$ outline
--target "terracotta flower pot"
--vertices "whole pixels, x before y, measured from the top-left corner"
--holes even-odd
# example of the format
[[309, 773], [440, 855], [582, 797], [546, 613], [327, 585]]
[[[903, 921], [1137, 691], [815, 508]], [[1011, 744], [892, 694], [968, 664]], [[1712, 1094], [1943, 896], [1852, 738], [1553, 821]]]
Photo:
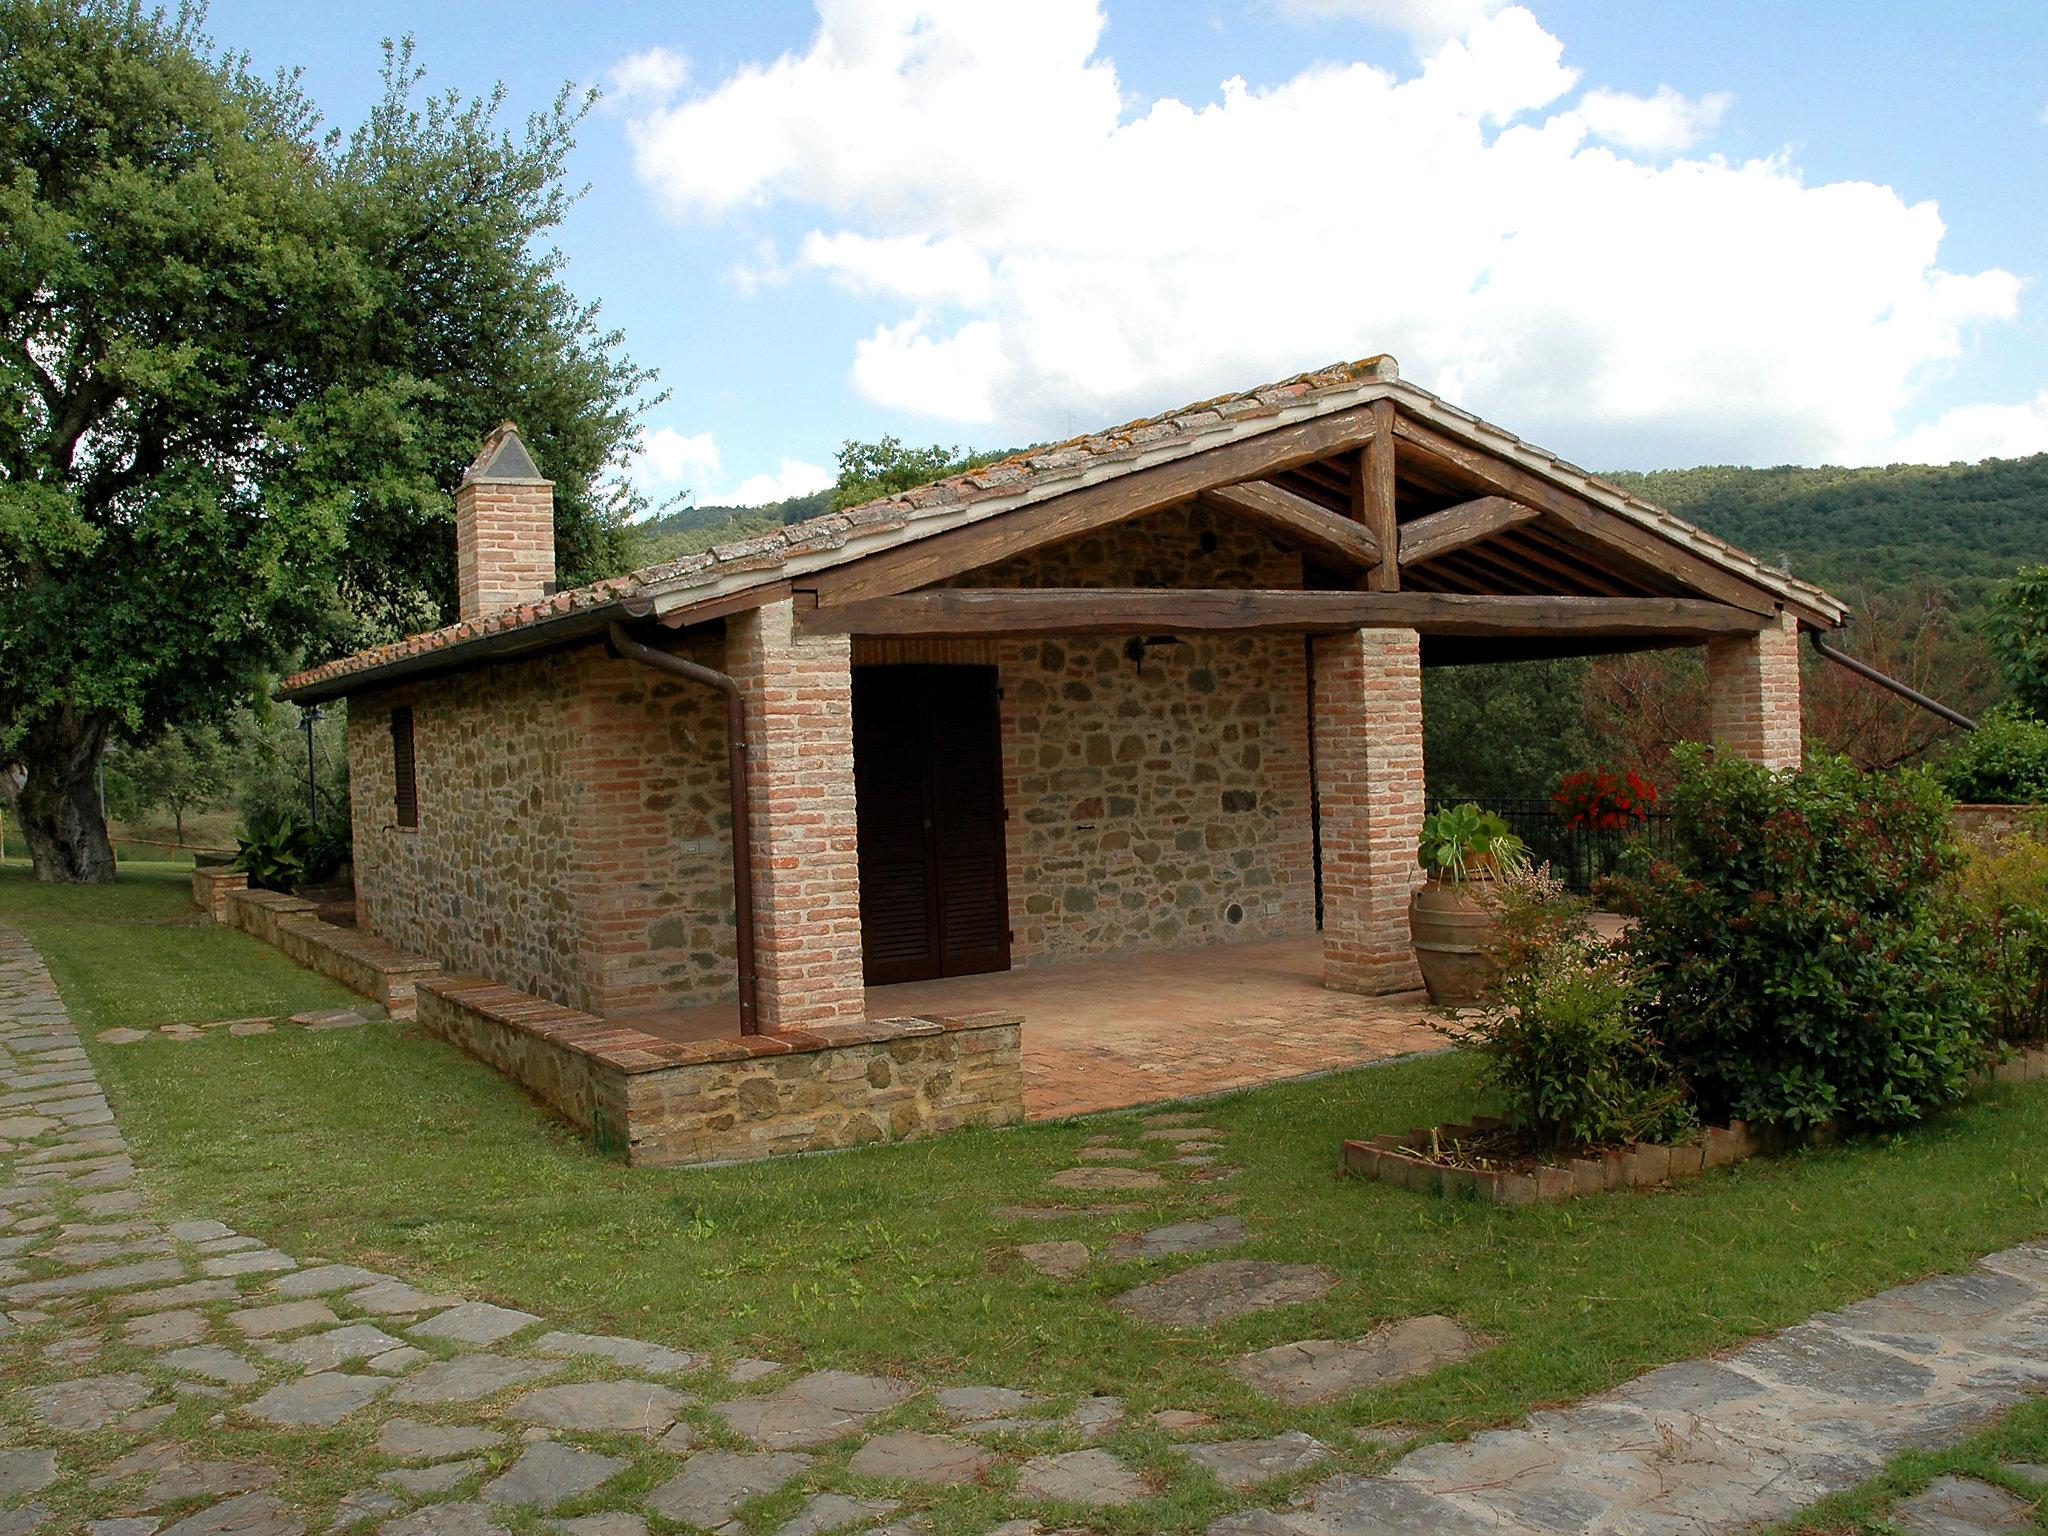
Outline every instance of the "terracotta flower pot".
[[1481, 900], [1492, 879], [1491, 873], [1476, 871], [1464, 882], [1433, 877], [1413, 892], [1410, 907], [1411, 936], [1429, 1000], [1439, 1006], [1477, 1002], [1495, 981], [1497, 969], [1490, 952], [1497, 920]]

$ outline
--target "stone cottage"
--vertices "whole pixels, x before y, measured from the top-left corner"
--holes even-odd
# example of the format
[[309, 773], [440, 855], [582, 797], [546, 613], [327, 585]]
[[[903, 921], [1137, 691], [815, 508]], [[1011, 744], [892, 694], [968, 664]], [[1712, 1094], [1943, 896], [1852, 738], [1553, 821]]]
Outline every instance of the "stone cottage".
[[1836, 598], [1407, 383], [1381, 356], [1200, 403], [614, 580], [564, 592], [553, 581], [551, 487], [509, 424], [492, 435], [456, 493], [460, 622], [300, 673], [283, 692], [300, 703], [348, 698], [359, 921], [374, 934], [459, 972], [611, 1024], [696, 1010], [714, 1039], [801, 1042], [868, 1022], [872, 987], [1118, 955], [1319, 937], [1326, 986], [1377, 995], [1417, 984], [1406, 918], [1423, 807], [1422, 667], [1684, 645], [1706, 649], [1718, 739], [1772, 765], [1799, 757], [1799, 631], [1835, 629], [1846, 615]]

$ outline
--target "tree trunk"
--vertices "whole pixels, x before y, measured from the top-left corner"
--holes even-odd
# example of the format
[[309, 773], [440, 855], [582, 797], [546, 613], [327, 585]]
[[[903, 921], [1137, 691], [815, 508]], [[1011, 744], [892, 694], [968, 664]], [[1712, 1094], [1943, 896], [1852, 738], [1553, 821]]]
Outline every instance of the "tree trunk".
[[107, 722], [81, 719], [66, 713], [30, 732], [20, 751], [27, 772], [16, 800], [16, 811], [31, 858], [35, 880], [50, 883], [107, 883], [115, 879], [116, 866], [99, 798], [98, 771], [107, 739]]

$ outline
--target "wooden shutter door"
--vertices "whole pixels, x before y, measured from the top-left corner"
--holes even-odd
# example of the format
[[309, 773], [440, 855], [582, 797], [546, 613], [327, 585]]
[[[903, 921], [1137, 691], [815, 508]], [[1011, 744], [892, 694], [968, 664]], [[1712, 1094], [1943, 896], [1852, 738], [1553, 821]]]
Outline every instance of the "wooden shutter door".
[[906, 668], [856, 668], [852, 685], [853, 731], [861, 915], [865, 979], [873, 985], [938, 976], [936, 887], [931, 872], [918, 690], [900, 675]]
[[938, 887], [940, 974], [954, 976], [1009, 968], [1005, 855], [996, 668], [960, 666], [934, 669], [925, 689], [927, 757], [932, 802], [933, 856]]

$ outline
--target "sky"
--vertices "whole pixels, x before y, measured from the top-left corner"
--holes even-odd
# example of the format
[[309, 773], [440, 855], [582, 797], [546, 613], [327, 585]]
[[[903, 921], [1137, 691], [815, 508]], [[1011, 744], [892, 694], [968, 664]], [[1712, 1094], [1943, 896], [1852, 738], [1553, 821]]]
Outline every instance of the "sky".
[[542, 107], [566, 81], [603, 90], [571, 161], [588, 190], [559, 234], [569, 279], [668, 389], [627, 472], [654, 501], [750, 504], [823, 488], [842, 440], [882, 436], [993, 449], [1063, 438], [1341, 360], [1391, 351], [1405, 377], [1578, 463], [1601, 470], [1707, 464], [1947, 462], [2048, 451], [2048, 4], [2033, 0], [1629, 0], [764, 0], [743, 4], [443, 0], [280, 6], [273, 0], [213, 0], [210, 31], [263, 66], [295, 66], [332, 125], [353, 127], [377, 93], [381, 39], [412, 33], [433, 86], [480, 94], [502, 81], [511, 117]]

